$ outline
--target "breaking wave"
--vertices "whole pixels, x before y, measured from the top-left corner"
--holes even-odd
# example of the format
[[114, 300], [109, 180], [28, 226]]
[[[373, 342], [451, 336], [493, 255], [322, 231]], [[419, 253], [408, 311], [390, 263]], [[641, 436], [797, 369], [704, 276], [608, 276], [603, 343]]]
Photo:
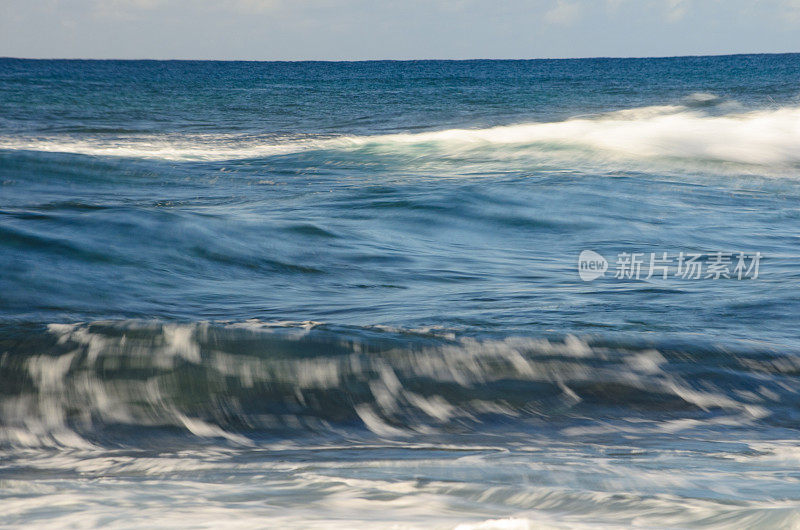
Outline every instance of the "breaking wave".
[[507, 159], [555, 156], [566, 150], [566, 156], [574, 158], [576, 149], [585, 156], [614, 161], [661, 158], [699, 160], [763, 166], [791, 166], [800, 162], [800, 107], [794, 106], [746, 111], [733, 102], [726, 102], [707, 94], [696, 94], [680, 105], [651, 106], [618, 111], [595, 116], [575, 117], [563, 121], [518, 124], [479, 129], [452, 129], [428, 132], [379, 135], [273, 139], [269, 140], [228, 136], [66, 137], [31, 138], [15, 137], [0, 138], [0, 149], [71, 153], [96, 156], [111, 156], [179, 161], [218, 161], [260, 158], [311, 151], [354, 152], [360, 154], [410, 155], [416, 159], [478, 156]]
[[[149, 434], [174, 432], [250, 446], [258, 437], [292, 435], [310, 432], [391, 439], [438, 433], [475, 432], [488, 423], [522, 433], [536, 425], [560, 425], [566, 436], [585, 436], [604, 432], [673, 432], [763, 421], [792, 422], [800, 412], [796, 407], [796, 379], [800, 366], [797, 357], [761, 352], [733, 352], [717, 348], [659, 348], [620, 344], [570, 336], [560, 340], [514, 337], [481, 339], [455, 336], [442, 330], [334, 329], [315, 323], [170, 324], [129, 321], [50, 325], [36, 333], [29, 330], [3, 333], [0, 363], [0, 443], [15, 446], [81, 446], [109, 443], [128, 444]], [[623, 421], [612, 428], [603, 421]], [[592, 424], [581, 424], [581, 418], [592, 418]]]

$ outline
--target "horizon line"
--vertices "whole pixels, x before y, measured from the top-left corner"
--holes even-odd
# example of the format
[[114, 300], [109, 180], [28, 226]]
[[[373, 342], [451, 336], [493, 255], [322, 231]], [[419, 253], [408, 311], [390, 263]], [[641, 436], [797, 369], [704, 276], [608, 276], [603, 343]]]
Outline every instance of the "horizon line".
[[746, 52], [674, 55], [636, 56], [599, 56], [563, 57], [504, 58], [417, 58], [395, 59], [231, 59], [143, 58], [106, 58], [84, 57], [28, 57], [0, 56], [0, 60], [47, 61], [113, 61], [194, 62], [259, 62], [282, 63], [306, 63], [313, 62], [336, 63], [385, 62], [421, 62], [425, 61], [438, 62], [466, 62], [489, 61], [556, 61], [612, 59], [616, 60], [635, 59], [667, 59], [713, 57], [727, 57], [761, 55], [798, 55], [800, 51], [792, 52]]

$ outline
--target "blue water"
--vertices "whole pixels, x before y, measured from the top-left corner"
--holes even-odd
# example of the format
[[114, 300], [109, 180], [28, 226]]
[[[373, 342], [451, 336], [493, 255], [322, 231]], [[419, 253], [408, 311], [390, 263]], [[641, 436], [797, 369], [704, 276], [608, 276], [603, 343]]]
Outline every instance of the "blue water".
[[[213, 526], [491, 528], [630, 526], [793, 527], [799, 525], [800, 309], [800, 54], [648, 59], [314, 63], [0, 60], [0, 504], [3, 522], [13, 525]], [[758, 274], [705, 277], [717, 253], [759, 260]], [[577, 259], [590, 249], [608, 260], [606, 275], [584, 282]], [[614, 277], [621, 253], [641, 253], [645, 271], [639, 278]], [[700, 255], [701, 278], [681, 278], [676, 263], [680, 253]], [[646, 274], [649, 257], [666, 253], [672, 261], [666, 277]]]

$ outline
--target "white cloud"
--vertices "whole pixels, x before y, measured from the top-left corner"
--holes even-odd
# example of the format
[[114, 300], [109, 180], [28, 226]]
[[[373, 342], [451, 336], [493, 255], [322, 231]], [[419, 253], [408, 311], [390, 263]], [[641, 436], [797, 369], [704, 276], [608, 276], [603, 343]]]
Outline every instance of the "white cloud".
[[94, 0], [95, 13], [106, 16], [129, 17], [139, 13], [163, 8], [178, 7], [186, 8], [187, 12], [199, 9], [203, 11], [213, 10], [232, 11], [244, 13], [261, 13], [272, 10], [280, 4], [282, 0], [155, 0]]
[[240, 11], [254, 13], [269, 11], [277, 6], [280, 2], [280, 0], [229, 0], [226, 2], [221, 2], [221, 6], [229, 6], [234, 9]]
[[95, 0], [95, 4], [98, 9], [112, 11], [145, 10], [154, 9], [164, 3], [164, 0]]
[[677, 21], [683, 18], [686, 14], [689, 8], [690, 4], [690, 0], [667, 0], [667, 18], [671, 21]]
[[800, 20], [800, 0], [782, 0], [781, 5], [786, 14], [792, 21], [796, 21]]
[[545, 13], [544, 20], [550, 23], [568, 25], [575, 21], [580, 15], [580, 7], [576, 2], [572, 2], [565, 0], [557, 0], [555, 6]]

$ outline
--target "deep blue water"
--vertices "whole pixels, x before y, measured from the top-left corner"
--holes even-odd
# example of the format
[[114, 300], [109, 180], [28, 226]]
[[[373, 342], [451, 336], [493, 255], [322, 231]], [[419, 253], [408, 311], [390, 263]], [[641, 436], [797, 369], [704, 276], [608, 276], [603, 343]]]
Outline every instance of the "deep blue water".
[[[646, 59], [301, 63], [148, 61], [41, 61], [0, 59], [0, 503], [10, 525], [159, 525], [362, 526], [551, 525], [789, 527], [800, 524], [798, 421], [800, 417], [800, 54]], [[578, 257], [588, 249], [608, 260], [606, 275], [589, 282], [579, 276]], [[625, 254], [641, 255], [640, 277], [614, 277]], [[696, 255], [700, 278], [681, 277], [679, 256]], [[647, 277], [650, 257], [665, 254], [670, 266]], [[712, 275], [714, 261], [725, 258], [725, 275]], [[751, 270], [734, 270], [739, 254]]]

